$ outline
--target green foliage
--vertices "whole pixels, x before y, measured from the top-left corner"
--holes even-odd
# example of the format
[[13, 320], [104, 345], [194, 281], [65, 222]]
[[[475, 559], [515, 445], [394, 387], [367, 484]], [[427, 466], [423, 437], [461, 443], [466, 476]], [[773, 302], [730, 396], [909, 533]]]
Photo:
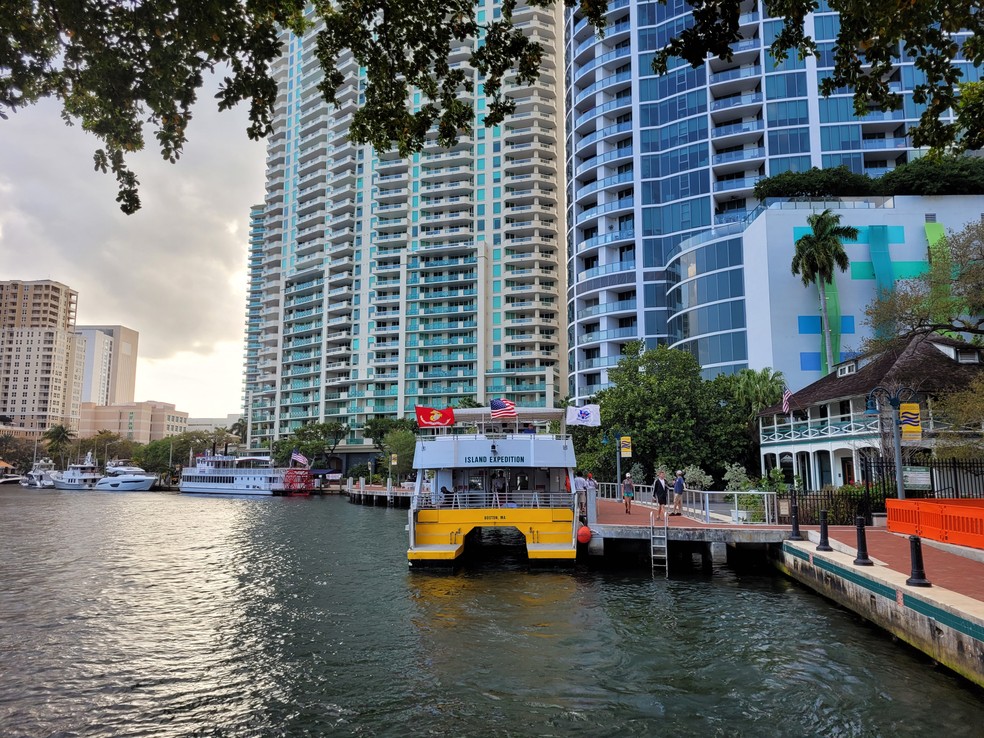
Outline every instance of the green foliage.
[[938, 398], [934, 410], [935, 421], [943, 428], [937, 432], [937, 442], [934, 452], [937, 457], [960, 459], [981, 458], [984, 453], [984, 438], [981, 433], [984, 423], [984, 371], [962, 390]]
[[761, 201], [771, 198], [786, 198], [790, 199], [805, 198], [820, 199], [844, 196], [864, 196], [878, 193], [875, 181], [867, 175], [853, 173], [846, 165], [827, 169], [812, 168], [801, 172], [788, 171], [758, 180], [753, 190], [755, 197]]
[[[866, 309], [867, 321], [876, 336], [895, 338], [934, 333], [957, 333], [984, 338], [984, 219], [967, 224], [960, 232], [950, 232], [943, 242], [932, 247], [933, 256], [929, 270], [918, 278], [897, 282], [893, 291], [879, 295]], [[870, 351], [884, 348], [885, 340], [876, 339], [864, 343], [863, 350]]]
[[949, 195], [971, 195], [984, 194], [984, 159], [974, 156], [928, 156], [919, 158], [886, 173], [878, 182], [881, 193], [888, 195], [913, 195], [926, 196]]
[[372, 440], [374, 446], [380, 453], [385, 452], [385, 438], [388, 433], [394, 430], [405, 430], [415, 434], [419, 428], [414, 420], [403, 418], [394, 418], [382, 416], [374, 416], [365, 422], [363, 429], [363, 437]]
[[631, 473], [632, 479], [635, 485], [644, 485], [649, 483], [645, 468], [642, 463], [637, 461], [632, 464], [628, 471]]
[[32, 439], [19, 438], [9, 433], [0, 434], [0, 459], [14, 466], [16, 470], [24, 472], [30, 470], [34, 459], [35, 443]]
[[713, 485], [713, 478], [697, 465], [689, 465], [682, 468], [687, 489], [701, 490], [706, 491], [711, 489]]
[[[476, 5], [468, 0], [427, 3], [405, 0], [316, 0], [308, 18], [303, 0], [191, 4], [174, 0], [144, 0], [138, 3], [50, 2], [36, 3], [14, 0], [0, 4], [0, 116], [52, 96], [61, 101], [65, 122], [77, 122], [102, 143], [93, 156], [96, 168], [116, 176], [120, 209], [129, 214], [139, 209], [138, 180], [125, 158], [145, 147], [147, 125], [163, 158], [174, 163], [182, 153], [192, 109], [207, 73], [215, 69], [227, 70], [217, 98], [221, 110], [249, 100], [251, 139], [269, 134], [279, 90], [270, 68], [288, 39], [281, 31], [316, 34], [315, 52], [323, 75], [318, 87], [329, 102], [336, 102], [341, 86], [353, 81], [338, 69], [351, 55], [365, 71], [362, 105], [351, 122], [350, 137], [384, 152], [394, 146], [402, 157], [420, 150], [432, 130], [442, 146], [449, 147], [471, 132], [478, 84], [487, 102], [483, 124], [496, 126], [515, 108], [502, 82], [527, 86], [537, 79], [545, 50], [513, 23], [516, 0], [503, 0], [499, 17], [479, 22]], [[901, 14], [897, 5], [866, 2], [836, 4], [841, 14], [832, 73], [821, 82], [823, 95], [853, 85], [855, 112], [899, 109], [904, 98], [890, 88], [899, 47], [914, 50], [920, 72], [911, 92], [912, 103], [925, 107], [918, 126], [909, 129], [915, 146], [945, 149], [979, 148], [984, 134], [984, 104], [979, 83], [963, 83], [958, 61], [979, 67], [984, 61], [984, 18], [975, 3], [912, 0]], [[671, 57], [680, 57], [697, 67], [716, 57], [731, 59], [731, 46], [743, 40], [737, 19], [744, 6], [736, 0], [715, 0], [695, 5], [693, 21], [654, 56], [653, 70], [666, 73]], [[814, 0], [768, 0], [764, 13], [785, 20], [770, 49], [779, 62], [789, 53], [814, 54], [817, 48], [803, 28], [806, 15], [817, 7]], [[565, 0], [600, 30], [608, 7], [606, 0]], [[950, 108], [958, 113], [954, 124], [941, 116]], [[955, 44], [952, 35], [962, 28], [971, 32]], [[535, 0], [533, 6], [550, 7], [557, 0]], [[449, 62], [460, 51], [467, 64]]]
[[735, 463], [725, 464], [725, 470], [723, 476], [725, 483], [725, 489], [731, 491], [739, 491], [751, 489], [753, 485], [745, 469], [742, 465]]
[[66, 454], [75, 439], [75, 432], [64, 425], [56, 425], [47, 429], [42, 435], [42, 437], [46, 443], [46, 453], [53, 458], [57, 457], [61, 463], [62, 468], [66, 468]]
[[781, 468], [775, 467], [770, 469], [767, 475], [760, 480], [760, 486], [764, 491], [779, 492], [784, 491], [786, 487], [785, 477]]
[[476, 399], [472, 397], [466, 397], [458, 400], [454, 406], [457, 409], [467, 409], [484, 407], [482, 404], [478, 403]]
[[[413, 468], [413, 463], [415, 454], [416, 436], [410, 430], [394, 429], [387, 433], [383, 441], [388, 469], [395, 479], [400, 479], [407, 475]], [[397, 463], [395, 467], [391, 464], [391, 454], [397, 454]]]

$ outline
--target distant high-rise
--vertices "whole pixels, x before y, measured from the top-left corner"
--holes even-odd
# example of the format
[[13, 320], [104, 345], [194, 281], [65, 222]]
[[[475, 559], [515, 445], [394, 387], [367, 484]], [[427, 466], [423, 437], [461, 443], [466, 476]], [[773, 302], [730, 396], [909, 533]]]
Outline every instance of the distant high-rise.
[[103, 405], [134, 403], [139, 332], [119, 325], [86, 325], [77, 327], [77, 331], [85, 340], [85, 365], [82, 401]]
[[[339, 421], [350, 429], [338, 452], [376, 453], [361, 431], [371, 417], [414, 417], [414, 405], [445, 407], [468, 399], [485, 405], [491, 397], [506, 397], [525, 407], [551, 407], [566, 394], [564, 311], [563, 197], [560, 10], [520, 6], [512, 13], [518, 26], [545, 46], [541, 78], [531, 86], [506, 85], [518, 108], [502, 125], [486, 129], [482, 118], [486, 103], [478, 73], [474, 73], [475, 93], [461, 93], [476, 105], [475, 133], [448, 151], [428, 140], [422, 152], [407, 159], [350, 142], [346, 132], [361, 96], [362, 72], [351, 57], [339, 60], [347, 81], [338, 92], [339, 108], [326, 105], [317, 87], [323, 75], [314, 52], [316, 26], [302, 38], [284, 34], [284, 56], [274, 63], [273, 74], [280, 87], [268, 149], [265, 202], [251, 211], [250, 281], [246, 353], [246, 385], [251, 441], [269, 442], [309, 422]], [[499, 2], [480, 0], [476, 9], [480, 20], [497, 16]], [[467, 65], [469, 46], [451, 52], [452, 67]]]
[[[634, 339], [689, 350], [699, 359], [706, 375], [736, 372], [752, 362], [749, 334], [767, 328], [748, 325], [749, 274], [763, 269], [766, 243], [742, 241], [747, 226], [762, 214], [752, 189], [760, 178], [785, 172], [840, 166], [877, 176], [907, 162], [914, 153], [907, 133], [922, 112], [911, 93], [921, 74], [912, 57], [902, 54], [889, 74], [892, 88], [904, 97], [900, 110], [855, 116], [853, 94], [846, 88], [827, 98], [819, 96], [819, 83], [831, 74], [839, 16], [824, 3], [806, 20], [819, 54], [802, 59], [794, 52], [778, 64], [768, 49], [785, 20], [768, 17], [761, 1], [741, 2], [740, 35], [730, 60], [714, 58], [698, 69], [677, 61], [664, 76], [651, 72], [653, 54], [690, 23], [691, 6], [681, 0], [662, 3], [620, 0], [609, 3], [605, 33], [600, 38], [576, 9], [566, 10], [568, 222], [570, 396], [585, 399], [609, 384], [608, 369], [618, 363], [625, 343]], [[791, 230], [776, 247], [792, 257]], [[977, 79], [980, 71], [963, 62], [966, 79]]]
[[55, 425], [63, 425], [76, 430], [79, 422], [83, 368], [82, 338], [75, 333], [77, 293], [62, 283], [47, 280], [35, 281], [0, 281], [0, 415], [11, 418], [10, 425], [39, 433]]

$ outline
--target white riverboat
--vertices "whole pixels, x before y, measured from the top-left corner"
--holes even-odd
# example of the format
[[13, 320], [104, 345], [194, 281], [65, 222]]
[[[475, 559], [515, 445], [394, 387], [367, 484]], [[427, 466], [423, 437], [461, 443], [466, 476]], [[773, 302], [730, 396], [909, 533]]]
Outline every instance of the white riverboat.
[[55, 489], [75, 491], [94, 489], [96, 484], [103, 476], [94, 460], [91, 451], [87, 453], [84, 461], [76, 464], [71, 464], [68, 469], [64, 471], [50, 473]]
[[45, 457], [35, 461], [32, 466], [31, 470], [24, 476], [20, 483], [24, 487], [40, 489], [49, 489], [54, 487], [54, 483], [51, 475], [55, 470], [54, 462], [49, 458]]
[[208, 494], [265, 495], [283, 494], [287, 487], [285, 477], [291, 470], [275, 467], [270, 456], [237, 456], [221, 454], [205, 454], [197, 457], [195, 465], [183, 468], [178, 490], [183, 493]]
[[156, 476], [148, 474], [143, 468], [119, 461], [114, 463], [107, 463], [106, 474], [96, 482], [94, 489], [105, 491], [147, 491], [151, 489], [157, 480]]
[[[515, 528], [524, 536], [529, 560], [572, 562], [576, 557], [577, 514], [568, 481], [574, 478], [575, 459], [572, 438], [564, 432], [565, 409], [517, 409], [517, 417], [506, 421], [491, 418], [488, 408], [454, 409], [456, 424], [452, 427], [423, 430], [417, 440], [414, 461], [418, 477], [409, 515], [409, 538], [408, 560], [410, 565], [430, 563], [452, 563], [465, 551], [466, 543], [487, 528]], [[548, 424], [552, 421], [560, 425], [560, 433], [550, 432]]]

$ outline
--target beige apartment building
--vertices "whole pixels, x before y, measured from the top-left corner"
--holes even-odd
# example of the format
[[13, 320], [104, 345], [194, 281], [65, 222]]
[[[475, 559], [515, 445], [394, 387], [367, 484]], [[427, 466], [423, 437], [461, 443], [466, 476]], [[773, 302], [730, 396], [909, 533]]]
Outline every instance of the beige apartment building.
[[74, 332], [78, 293], [63, 284], [48, 280], [30, 281], [0, 280], [0, 415], [11, 419], [7, 425], [30, 434], [37, 434], [54, 425], [64, 425], [78, 431], [83, 371], [83, 339]]
[[100, 405], [90, 402], [81, 403], [81, 417], [78, 436], [82, 438], [88, 438], [105, 430], [135, 442], [144, 443], [159, 440], [185, 432], [188, 427], [188, 413], [176, 409], [175, 405], [156, 401], [146, 401], [109, 405]]

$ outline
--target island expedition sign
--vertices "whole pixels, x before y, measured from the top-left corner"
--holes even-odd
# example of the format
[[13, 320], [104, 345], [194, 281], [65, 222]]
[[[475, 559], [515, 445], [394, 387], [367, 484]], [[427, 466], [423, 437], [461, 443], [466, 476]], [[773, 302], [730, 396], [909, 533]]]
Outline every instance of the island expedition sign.
[[521, 455], [510, 456], [508, 455], [491, 455], [489, 456], [464, 456], [463, 463], [470, 465], [474, 464], [479, 465], [511, 464], [526, 465], [526, 457]]

